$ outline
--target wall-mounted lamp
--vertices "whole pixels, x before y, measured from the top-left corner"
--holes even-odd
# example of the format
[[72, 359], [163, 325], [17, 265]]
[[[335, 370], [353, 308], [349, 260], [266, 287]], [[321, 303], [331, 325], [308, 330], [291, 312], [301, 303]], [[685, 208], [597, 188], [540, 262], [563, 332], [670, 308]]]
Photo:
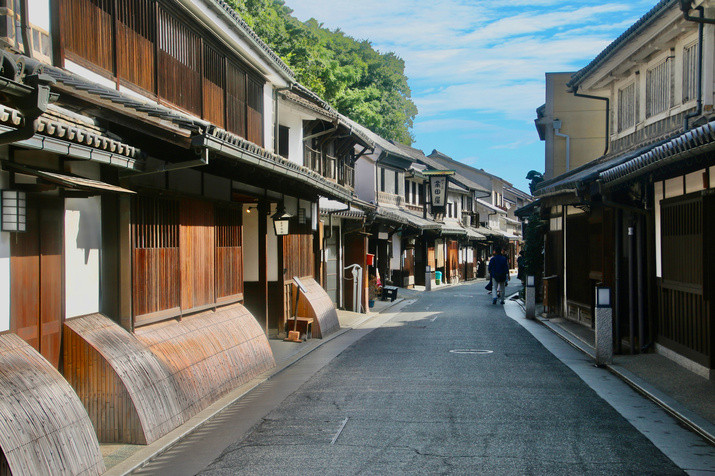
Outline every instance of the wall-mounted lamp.
[[24, 232], [27, 230], [26, 226], [27, 207], [26, 196], [25, 192], [6, 190], [1, 190], [2, 204], [2, 213], [1, 230], [7, 232]]
[[596, 308], [607, 308], [611, 307], [611, 288], [604, 286], [596, 286]]
[[289, 234], [289, 223], [292, 216], [286, 212], [284, 205], [281, 202], [278, 206], [276, 211], [271, 217], [273, 221], [275, 233], [278, 236], [284, 236]]
[[252, 214], [252, 210], [257, 210], [257, 205], [249, 205], [246, 209], [246, 213], [250, 214], [251, 212]]

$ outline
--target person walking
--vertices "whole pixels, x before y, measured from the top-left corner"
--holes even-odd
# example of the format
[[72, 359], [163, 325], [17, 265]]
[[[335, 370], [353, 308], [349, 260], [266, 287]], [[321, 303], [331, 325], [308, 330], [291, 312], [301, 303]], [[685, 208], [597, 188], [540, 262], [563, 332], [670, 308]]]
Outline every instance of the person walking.
[[507, 259], [501, 252], [501, 248], [494, 248], [493, 257], [490, 259], [488, 267], [491, 278], [496, 284], [496, 288], [492, 290], [494, 294], [493, 304], [497, 304], [497, 299], [501, 298], [501, 304], [504, 304], [504, 300], [509, 273], [509, 267]]

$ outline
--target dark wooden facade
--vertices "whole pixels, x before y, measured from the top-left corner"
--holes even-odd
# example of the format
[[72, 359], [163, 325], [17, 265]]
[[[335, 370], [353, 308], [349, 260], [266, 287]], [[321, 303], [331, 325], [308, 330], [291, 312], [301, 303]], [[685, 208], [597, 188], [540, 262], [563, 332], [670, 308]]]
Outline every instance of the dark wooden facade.
[[263, 146], [263, 79], [238, 58], [221, 45], [212, 33], [184, 14], [172, 2], [159, 0], [52, 0], [58, 3], [60, 34], [60, 61], [70, 60], [131, 89], [205, 119], [258, 145]]
[[133, 248], [133, 303], [136, 327], [138, 326], [219, 305], [243, 300], [243, 271], [241, 210], [237, 206], [216, 204], [204, 200], [192, 199], [170, 199], [147, 196], [140, 196], [135, 199], [132, 226]]

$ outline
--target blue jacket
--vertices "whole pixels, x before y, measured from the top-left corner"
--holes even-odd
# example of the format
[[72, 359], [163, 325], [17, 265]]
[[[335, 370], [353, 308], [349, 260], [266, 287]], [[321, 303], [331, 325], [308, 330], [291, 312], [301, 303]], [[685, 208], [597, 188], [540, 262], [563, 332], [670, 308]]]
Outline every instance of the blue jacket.
[[492, 257], [490, 261], [488, 266], [489, 272], [492, 278], [498, 281], [506, 281], [508, 276], [509, 270], [508, 262], [505, 256], [500, 254]]

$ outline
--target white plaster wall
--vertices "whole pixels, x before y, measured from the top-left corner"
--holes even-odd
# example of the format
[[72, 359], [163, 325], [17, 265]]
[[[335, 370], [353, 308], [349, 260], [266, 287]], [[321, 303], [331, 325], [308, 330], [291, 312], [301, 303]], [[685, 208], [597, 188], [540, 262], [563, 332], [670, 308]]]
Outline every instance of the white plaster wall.
[[[250, 213], [248, 213], [249, 205], [243, 205], [243, 251], [244, 273], [244, 280], [248, 282], [257, 282], [259, 279], [259, 259], [258, 236], [258, 222], [259, 216], [258, 211], [255, 205], [250, 205]], [[278, 257], [277, 240], [270, 217], [266, 217], [268, 228], [267, 246], [268, 262], [268, 281], [276, 281], [278, 278]], [[272, 207], [271, 214], [275, 211], [275, 207]]]
[[401, 243], [401, 238], [397, 232], [392, 235], [392, 257], [390, 262], [390, 266], [391, 270], [397, 270], [401, 269], [401, 260], [402, 256]]
[[100, 256], [101, 234], [101, 197], [92, 197], [88, 198], [65, 198], [65, 282], [66, 314], [67, 318], [98, 312], [100, 303]]
[[372, 159], [362, 157], [355, 163], [355, 191], [358, 197], [363, 200], [369, 202], [376, 202], [375, 164]]
[[279, 102], [279, 122], [281, 126], [289, 127], [289, 161], [304, 165], [303, 130], [303, 120], [309, 118], [293, 109], [283, 102]]
[[[10, 330], [10, 243], [11, 233], [5, 232], [0, 232], [0, 332]], [[5, 189], [9, 186], [8, 179], [8, 174], [0, 170], [0, 189]]]
[[243, 254], [244, 280], [250, 282], [258, 281], [259, 272], [258, 271], [258, 212], [255, 205], [244, 205], [242, 217], [243, 219]]
[[275, 108], [273, 87], [270, 83], [266, 82], [263, 89], [263, 107], [264, 115], [263, 113], [264, 131], [264, 149], [276, 153], [274, 140], [275, 130], [274, 124]]

